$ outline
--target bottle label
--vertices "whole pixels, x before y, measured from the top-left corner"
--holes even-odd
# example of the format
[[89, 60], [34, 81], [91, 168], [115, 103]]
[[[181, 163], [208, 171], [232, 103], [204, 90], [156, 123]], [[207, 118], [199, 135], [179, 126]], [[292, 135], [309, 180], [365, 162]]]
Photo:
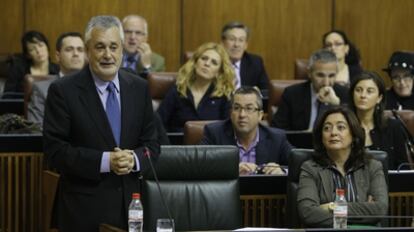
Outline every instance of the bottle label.
[[335, 209], [334, 210], [334, 215], [337, 216], [347, 216], [347, 206], [345, 205], [336, 205]]
[[129, 210], [129, 220], [133, 219], [134, 220], [143, 219], [143, 211], [141, 210]]

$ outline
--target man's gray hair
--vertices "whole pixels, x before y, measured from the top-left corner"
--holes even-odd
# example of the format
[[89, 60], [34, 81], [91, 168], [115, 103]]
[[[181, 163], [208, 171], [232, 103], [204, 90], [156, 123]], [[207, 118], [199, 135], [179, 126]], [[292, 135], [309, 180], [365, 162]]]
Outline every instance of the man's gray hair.
[[221, 36], [222, 40], [226, 39], [226, 35], [229, 30], [237, 28], [238, 29], [242, 29], [246, 32], [247, 40], [249, 39], [250, 31], [248, 27], [242, 23], [241, 22], [233, 21], [224, 25], [222, 29]]
[[102, 15], [100, 16], [96, 16], [90, 19], [90, 20], [87, 25], [84, 38], [85, 38], [85, 44], [91, 39], [91, 35], [92, 29], [97, 28], [105, 29], [109, 29], [113, 27], [117, 27], [119, 30], [121, 40], [124, 42], [124, 33], [122, 25], [119, 19], [114, 16]]
[[310, 56], [308, 64], [308, 69], [311, 70], [312, 70], [315, 63], [317, 62], [326, 63], [335, 62], [338, 67], [338, 61], [336, 55], [331, 51], [325, 49], [321, 49], [316, 51]]
[[148, 24], [146, 19], [142, 16], [133, 14], [134, 15], [128, 15], [123, 18], [122, 23], [125, 24], [128, 20], [133, 19], [139, 19], [143, 21], [144, 23], [144, 31], [147, 36], [148, 34]]

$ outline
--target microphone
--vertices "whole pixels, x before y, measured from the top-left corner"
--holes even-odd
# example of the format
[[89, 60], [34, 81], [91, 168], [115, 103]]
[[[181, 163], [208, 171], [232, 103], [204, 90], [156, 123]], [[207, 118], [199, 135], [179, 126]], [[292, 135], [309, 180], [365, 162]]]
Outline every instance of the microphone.
[[[413, 144], [413, 143], [412, 139], [411, 134], [408, 129], [407, 126], [395, 109], [391, 111], [393, 115], [401, 124], [408, 142], [410, 146], [411, 145]], [[412, 147], [411, 150], [413, 150]]]
[[173, 221], [170, 210], [167, 204], [166, 203], [164, 196], [160, 187], [158, 177], [152, 162], [151, 158], [151, 154], [150, 150], [146, 147], [144, 147], [144, 151], [143, 153], [145, 157], [147, 157], [151, 168], [152, 174], [153, 172], [154, 177], [161, 199], [163, 206], [166, 210], [168, 215], [168, 219], [169, 219], [173, 228], [173, 231], [175, 231], [175, 224]]
[[393, 116], [400, 122], [401, 126], [403, 129], [404, 135], [406, 139], [406, 144], [409, 154], [407, 154], [408, 165], [407, 163], [403, 163], [399, 165], [397, 170], [399, 171], [402, 167], [409, 165], [410, 168], [413, 168], [413, 164], [412, 157], [414, 155], [413, 140], [412, 136], [403, 120], [402, 120], [400, 116], [395, 109], [392, 111]]
[[414, 164], [409, 162], [404, 162], [400, 164], [399, 165], [396, 170], [398, 172], [400, 172], [402, 168], [407, 167], [408, 167], [412, 169], [414, 168]]

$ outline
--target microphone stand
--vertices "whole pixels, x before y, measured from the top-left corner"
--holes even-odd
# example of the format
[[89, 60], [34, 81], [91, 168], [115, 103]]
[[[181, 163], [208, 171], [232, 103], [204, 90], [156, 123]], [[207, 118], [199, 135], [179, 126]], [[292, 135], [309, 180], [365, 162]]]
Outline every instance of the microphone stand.
[[400, 122], [401, 126], [403, 129], [404, 135], [406, 138], [406, 146], [408, 146], [408, 150], [409, 154], [407, 154], [407, 156], [408, 164], [407, 163], [403, 163], [398, 166], [398, 172], [403, 166], [407, 166], [405, 165], [409, 166], [412, 169], [414, 169], [413, 163], [412, 160], [412, 156], [414, 156], [413, 139], [406, 125], [399, 115], [395, 109], [392, 111], [393, 116]]
[[148, 148], [146, 146], [144, 149], [144, 156], [146, 156], [148, 158], [151, 169], [154, 176], [155, 181], [161, 198], [162, 203], [167, 212], [168, 216], [169, 221], [170, 220], [172, 226], [173, 231], [175, 231], [175, 224], [173, 221], [170, 210], [167, 204], [166, 204], [164, 196], [160, 187], [158, 177], [152, 162], [151, 158], [151, 154]]

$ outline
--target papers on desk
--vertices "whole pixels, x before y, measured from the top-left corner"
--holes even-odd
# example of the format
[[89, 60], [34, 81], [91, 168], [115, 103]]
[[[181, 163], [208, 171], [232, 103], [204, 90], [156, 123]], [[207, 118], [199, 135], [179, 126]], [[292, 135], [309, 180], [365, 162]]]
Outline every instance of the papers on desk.
[[284, 228], [271, 228], [255, 227], [245, 227], [247, 228], [243, 228], [235, 230], [233, 231], [285, 231], [287, 230], [286, 228], [282, 229]]

